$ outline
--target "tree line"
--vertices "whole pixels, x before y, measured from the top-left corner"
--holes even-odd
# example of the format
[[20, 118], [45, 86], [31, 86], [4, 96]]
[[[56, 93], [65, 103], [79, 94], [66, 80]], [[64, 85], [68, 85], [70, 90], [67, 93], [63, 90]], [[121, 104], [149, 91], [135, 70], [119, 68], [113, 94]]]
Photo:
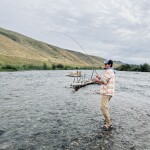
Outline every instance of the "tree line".
[[[52, 64], [51, 66], [46, 64], [45, 61], [43, 64], [39, 65], [32, 64], [16, 65], [9, 64], [3, 65], [0, 64], [0, 71], [15, 71], [30, 70], [69, 70], [80, 69], [84, 69], [89, 70], [93, 69], [93, 67], [87, 66], [80, 67], [76, 66], [72, 66], [60, 64]], [[99, 68], [94, 68], [96, 69], [97, 69]]]
[[147, 63], [143, 63], [145, 64], [137, 65], [124, 64], [116, 68], [116, 70], [123, 71], [135, 71], [146, 72], [150, 72], [150, 65]]
[[[97, 69], [95, 70], [99, 69], [103, 69], [101, 68], [96, 68], [95, 66], [95, 68], [88, 66], [90, 67], [86, 66], [81, 67], [75, 66], [71, 66], [60, 64], [53, 64], [50, 66], [49, 66], [45, 63], [41, 64], [43, 65], [28, 64], [24, 65], [14, 65], [8, 64], [4, 65], [0, 65], [0, 71], [12, 71], [29, 70], [67, 70], [82, 69], [86, 70]], [[120, 66], [116, 68], [115, 69], [119, 71], [135, 71], [146, 72], [150, 72], [150, 65], [146, 63], [139, 65], [122, 64], [121, 66]]]

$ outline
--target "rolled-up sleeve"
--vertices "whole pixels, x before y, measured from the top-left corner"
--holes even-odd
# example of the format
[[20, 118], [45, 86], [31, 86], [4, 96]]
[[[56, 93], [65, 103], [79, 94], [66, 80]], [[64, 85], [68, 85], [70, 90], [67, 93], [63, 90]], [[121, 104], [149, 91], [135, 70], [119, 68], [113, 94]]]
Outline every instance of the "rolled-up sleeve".
[[111, 77], [111, 72], [107, 71], [106, 71], [103, 76], [102, 75], [101, 81], [105, 83], [103, 84], [107, 84]]

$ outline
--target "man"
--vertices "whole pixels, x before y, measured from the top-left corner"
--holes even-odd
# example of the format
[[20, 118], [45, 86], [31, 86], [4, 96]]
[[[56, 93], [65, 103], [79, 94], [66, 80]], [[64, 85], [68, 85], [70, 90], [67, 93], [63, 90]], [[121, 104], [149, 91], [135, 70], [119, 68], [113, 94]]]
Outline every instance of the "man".
[[113, 67], [113, 61], [111, 60], [106, 60], [104, 61], [105, 69], [106, 69], [103, 75], [102, 76], [96, 75], [96, 82], [100, 83], [101, 85], [100, 89], [101, 99], [101, 110], [105, 119], [105, 123], [103, 127], [103, 130], [108, 131], [110, 131], [112, 128], [111, 119], [110, 121], [109, 106], [109, 102], [112, 97], [113, 95], [114, 97], [115, 85], [115, 73], [112, 67]]

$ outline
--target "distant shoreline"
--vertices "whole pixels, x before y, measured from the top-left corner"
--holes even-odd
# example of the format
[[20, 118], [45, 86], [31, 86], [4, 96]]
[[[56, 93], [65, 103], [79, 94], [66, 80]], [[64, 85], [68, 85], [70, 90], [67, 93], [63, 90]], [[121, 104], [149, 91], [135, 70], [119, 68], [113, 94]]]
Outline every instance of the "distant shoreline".
[[[86, 66], [75, 66], [60, 64], [51, 64], [53, 65], [46, 64], [44, 61], [44, 63], [40, 65], [34, 64], [21, 64], [16, 65], [10, 64], [0, 65], [0, 72], [4, 71], [8, 72], [6, 71], [18, 71], [29, 70], [27, 71], [32, 70], [91, 70], [95, 69], [96, 70], [103, 69], [102, 67]], [[150, 65], [146, 63], [140, 65], [136, 65], [124, 64], [119, 66], [113, 69], [120, 71], [127, 71], [144, 72], [150, 72]]]
[[38, 70], [91, 70], [95, 69], [98, 70], [103, 68], [94, 67], [86, 66], [81, 67], [67, 66], [66, 66], [62, 64], [52, 65], [51, 67], [47, 66], [44, 62], [43, 65], [31, 65], [33, 64], [25, 65], [19, 65], [21, 66], [17, 65], [19, 66], [15, 65], [10, 65], [12, 64], [0, 66], [0, 72], [16, 71], [23, 71]]

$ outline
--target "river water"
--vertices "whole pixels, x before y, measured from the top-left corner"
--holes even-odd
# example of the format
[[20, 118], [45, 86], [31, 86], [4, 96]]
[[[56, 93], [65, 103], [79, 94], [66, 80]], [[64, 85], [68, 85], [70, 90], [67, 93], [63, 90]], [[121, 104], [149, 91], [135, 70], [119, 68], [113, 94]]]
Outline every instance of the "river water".
[[[63, 149], [74, 150], [78, 150], [83, 149], [90, 150], [94, 149], [99, 150], [150, 150], [150, 90], [150, 73], [132, 72], [116, 72], [116, 93], [110, 102], [110, 112], [114, 128], [113, 132], [104, 132], [100, 129], [103, 124], [103, 117], [100, 111], [100, 96], [98, 93], [100, 85], [89, 85], [76, 91], [69, 86], [73, 82], [73, 78], [66, 76], [70, 71], [24, 71], [22, 72], [1, 72], [0, 75], [0, 150], [59, 150]], [[83, 71], [87, 76], [93, 73], [87, 70], [88, 71]], [[101, 74], [103, 71], [97, 71]]]

